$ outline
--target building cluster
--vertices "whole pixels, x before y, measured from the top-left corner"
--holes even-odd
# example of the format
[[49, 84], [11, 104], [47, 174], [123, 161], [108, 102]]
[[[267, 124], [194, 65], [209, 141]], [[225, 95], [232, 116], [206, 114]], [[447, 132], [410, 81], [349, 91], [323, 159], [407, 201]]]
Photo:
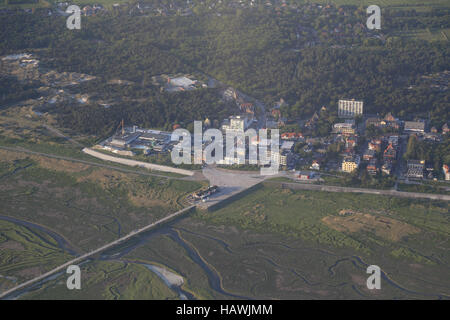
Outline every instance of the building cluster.
[[255, 114], [255, 107], [254, 103], [249, 100], [246, 96], [239, 92], [235, 89], [231, 87], [227, 87], [222, 93], [222, 96], [225, 101], [234, 102], [238, 108], [240, 113], [247, 115], [252, 118]]
[[[291, 164], [293, 159], [294, 141], [290, 141], [287, 139], [280, 139], [277, 150], [272, 150], [272, 143], [268, 133], [268, 138], [263, 138], [257, 135], [254, 136], [249, 139], [248, 143], [245, 143], [245, 148], [239, 148], [235, 145], [237, 152], [236, 156], [225, 155], [223, 160], [219, 164], [232, 165], [240, 165], [249, 164], [249, 152], [252, 147], [258, 150], [260, 146], [264, 146], [266, 150], [266, 154], [264, 155], [259, 154], [259, 161], [261, 158], [268, 159], [273, 163], [277, 163], [281, 166], [287, 166]], [[257, 129], [257, 122], [252, 114], [243, 114], [239, 115], [231, 116], [229, 118], [224, 120], [221, 127], [225, 137], [227, 133], [243, 133], [249, 129]]]
[[96, 149], [101, 149], [121, 155], [130, 156], [135, 156], [139, 151], [147, 155], [154, 153], [164, 153], [169, 151], [173, 148], [174, 144], [171, 140], [171, 133], [157, 130], [143, 129], [136, 126], [130, 127], [124, 127], [122, 122], [122, 128], [114, 135], [95, 146]]
[[[282, 168], [290, 169], [299, 168], [313, 171], [299, 171], [294, 174], [301, 180], [312, 180], [318, 178], [317, 171], [339, 171], [347, 173], [364, 170], [371, 176], [383, 175], [395, 175], [409, 179], [434, 178], [433, 168], [420, 159], [408, 161], [404, 167], [401, 161], [409, 135], [415, 135], [420, 139], [440, 142], [443, 136], [449, 133], [448, 124], [444, 124], [440, 130], [433, 128], [429, 129], [426, 120], [402, 121], [396, 118], [390, 113], [383, 117], [363, 114], [363, 101], [354, 100], [340, 100], [338, 104], [338, 120], [332, 126], [328, 136], [314, 137], [313, 130], [323, 115], [329, 111], [324, 106], [309, 119], [297, 123], [298, 130], [291, 130], [281, 133], [279, 142], [275, 149], [271, 146], [270, 128], [285, 128], [286, 124], [281, 117], [281, 107], [287, 103], [282, 99], [274, 104], [263, 117], [254, 110], [257, 102], [232, 88], [226, 88], [221, 93], [223, 99], [236, 102], [237, 113], [223, 120], [221, 124], [215, 119], [213, 125], [209, 119], [204, 120], [204, 128], [220, 128], [223, 134], [223, 158], [217, 164], [228, 165], [245, 165], [254, 164], [261, 165], [261, 159], [265, 159], [277, 164]], [[145, 154], [170, 152], [176, 144], [170, 141], [171, 133], [134, 127], [123, 128], [119, 133], [101, 143], [99, 147], [119, 154], [133, 156], [140, 150]], [[226, 139], [227, 133], [243, 134], [253, 128], [256, 135], [249, 135], [242, 147], [237, 145], [237, 141]], [[192, 84], [183, 77], [168, 78], [164, 80], [179, 86], [188, 86]], [[262, 145], [266, 151], [265, 155], [258, 154], [257, 162], [250, 161], [250, 150], [260, 150]], [[370, 136], [364, 135], [370, 127], [389, 129], [382, 133]], [[268, 138], [257, 136], [260, 128], [268, 128]], [[227, 143], [234, 143], [234, 154], [227, 154]], [[446, 163], [442, 169], [446, 178], [448, 178], [448, 167]], [[203, 140], [202, 144], [203, 150], [211, 142]], [[205, 153], [197, 160], [206, 161]], [[335, 156], [330, 155], [332, 149]]]
[[[282, 133], [282, 139], [300, 141], [304, 145], [299, 153], [303, 156], [308, 158], [309, 164], [301, 159], [295, 163], [301, 167], [316, 170], [324, 169], [330, 171], [338, 171], [350, 173], [361, 168], [374, 177], [379, 174], [390, 175], [397, 175], [404, 178], [413, 179], [426, 178], [431, 179], [436, 176], [431, 165], [420, 159], [408, 162], [403, 166], [402, 161], [409, 135], [414, 135], [420, 140], [428, 141], [432, 143], [441, 142], [449, 132], [448, 124], [444, 124], [440, 130], [434, 127], [429, 128], [428, 121], [421, 119], [410, 121], [402, 121], [389, 113], [382, 117], [378, 115], [364, 115], [364, 103], [355, 99], [347, 99], [338, 101], [338, 119], [331, 127], [330, 135], [323, 137], [308, 137], [313, 131], [326, 108], [322, 107], [320, 113], [316, 112], [310, 119], [298, 122], [304, 133], [296, 132]], [[339, 159], [333, 158], [329, 155], [329, 146], [339, 144]], [[373, 134], [370, 128], [380, 129]], [[446, 177], [447, 167], [443, 166], [443, 170]], [[363, 145], [359, 141], [364, 141]]]

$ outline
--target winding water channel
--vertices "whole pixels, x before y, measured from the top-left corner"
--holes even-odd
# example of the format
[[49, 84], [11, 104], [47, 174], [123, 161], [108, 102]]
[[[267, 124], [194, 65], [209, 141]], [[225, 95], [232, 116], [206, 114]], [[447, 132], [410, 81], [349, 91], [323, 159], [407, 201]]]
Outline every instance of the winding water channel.
[[[175, 285], [168, 280], [163, 274], [155, 269], [155, 265], [139, 262], [126, 260], [125, 256], [129, 253], [137, 248], [147, 244], [155, 237], [162, 236], [168, 236], [185, 250], [190, 259], [201, 268], [206, 275], [211, 289], [221, 294], [232, 298], [241, 299], [251, 299], [251, 298], [233, 294], [223, 289], [220, 277], [215, 270], [211, 269], [194, 248], [187, 243], [172, 226], [186, 217], [179, 217], [166, 224], [139, 235], [123, 243], [116, 248], [113, 248], [104, 252], [99, 259], [105, 261], [115, 261], [120, 260], [127, 263], [132, 263], [144, 265], [148, 269], [155, 273], [166, 285], [177, 293], [181, 299], [192, 300], [196, 298], [190, 293], [185, 291], [179, 285]], [[15, 218], [0, 215], [0, 220], [12, 222], [27, 228], [46, 243], [52, 245], [48, 240], [44, 238], [32, 229], [36, 229], [54, 239], [60, 249], [70, 254], [75, 256], [79, 255], [62, 236], [42, 226], [26, 221]], [[24, 289], [17, 291], [6, 297], [6, 299], [17, 299], [40, 288], [47, 282], [62, 276], [65, 272], [60, 272], [34, 284]], [[335, 263], [328, 268], [329, 275], [334, 276], [334, 269], [341, 263], [350, 262], [359, 269], [365, 269], [368, 265], [360, 256], [353, 256], [342, 258], [338, 258]], [[397, 283], [384, 273], [382, 273], [383, 279], [390, 285], [398, 289], [407, 294], [412, 294], [430, 298], [444, 299], [445, 297], [439, 294], [431, 294], [409, 290]], [[230, 252], [228, 245], [221, 240], [208, 236], [222, 245]], [[352, 286], [354, 291], [358, 294], [363, 296], [355, 286]], [[79, 265], [91, 262], [92, 258], [83, 262]], [[301, 250], [301, 248], [289, 248], [295, 250]], [[302, 248], [305, 249], [312, 250], [312, 248]]]
[[[152, 238], [163, 235], [167, 235], [179, 245], [185, 249], [189, 257], [199, 266], [200, 266], [207, 276], [210, 285], [213, 290], [221, 294], [235, 298], [245, 299], [249, 298], [232, 294], [225, 291], [222, 287], [219, 275], [206, 264], [194, 249], [191, 248], [170, 226], [183, 218], [179, 218], [173, 220], [168, 224], [142, 234], [122, 244], [116, 249], [111, 249], [106, 251], [101, 255], [100, 260], [108, 261], [112, 261], [120, 259], [135, 249], [148, 243]], [[0, 216], [0, 220], [12, 222], [25, 227], [38, 236], [47, 243], [49, 242], [31, 230], [34, 228], [46, 234], [55, 240], [59, 248], [75, 256], [78, 255], [70, 246], [66, 240], [56, 233], [42, 226], [18, 219], [5, 216]], [[180, 286], [171, 285], [163, 275], [155, 270], [153, 265], [144, 263], [127, 261], [127, 262], [141, 264], [153, 272], [159, 277], [173, 290], [178, 293], [181, 299], [196, 299], [193, 295], [186, 291], [182, 290]], [[42, 287], [42, 285], [62, 275], [62, 271], [22, 290], [19, 290], [6, 297], [6, 299], [16, 299], [21, 297]], [[85, 263], [93, 260], [87, 260]]]

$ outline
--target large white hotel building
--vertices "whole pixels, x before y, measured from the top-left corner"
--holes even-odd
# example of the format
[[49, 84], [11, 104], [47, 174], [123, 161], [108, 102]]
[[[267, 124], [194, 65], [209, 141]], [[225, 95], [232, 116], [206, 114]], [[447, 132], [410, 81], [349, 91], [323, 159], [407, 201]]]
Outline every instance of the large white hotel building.
[[356, 101], [353, 99], [351, 100], [339, 100], [338, 109], [338, 116], [342, 118], [351, 118], [363, 114], [363, 101]]

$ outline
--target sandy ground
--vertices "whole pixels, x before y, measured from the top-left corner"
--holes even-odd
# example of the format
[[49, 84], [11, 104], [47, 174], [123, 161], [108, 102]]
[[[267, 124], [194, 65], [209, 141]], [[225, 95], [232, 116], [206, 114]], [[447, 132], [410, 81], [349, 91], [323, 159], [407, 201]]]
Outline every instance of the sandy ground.
[[183, 277], [168, 270], [164, 268], [154, 265], [146, 264], [146, 267], [150, 269], [150, 270], [154, 272], [167, 283], [171, 286], [181, 286], [184, 282]]
[[220, 191], [216, 194], [211, 196], [207, 202], [199, 204], [199, 207], [206, 208], [219, 202], [235, 194], [251, 187], [263, 181], [268, 178], [272, 178], [275, 176], [261, 176], [259, 171], [252, 172], [252, 173], [237, 171], [226, 170], [220, 169], [214, 166], [208, 166], [203, 169], [203, 175], [210, 183], [210, 185], [217, 185]]

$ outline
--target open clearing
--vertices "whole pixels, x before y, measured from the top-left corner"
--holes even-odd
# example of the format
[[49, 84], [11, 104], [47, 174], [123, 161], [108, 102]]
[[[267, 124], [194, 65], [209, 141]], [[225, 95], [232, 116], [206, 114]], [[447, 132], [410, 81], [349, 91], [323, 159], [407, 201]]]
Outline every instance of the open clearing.
[[338, 216], [327, 216], [322, 219], [324, 223], [333, 229], [342, 232], [354, 233], [361, 231], [372, 233], [386, 240], [397, 241], [408, 235], [418, 233], [420, 230], [407, 224], [394, 219], [356, 212], [348, 211], [344, 211], [344, 213], [340, 212]]

